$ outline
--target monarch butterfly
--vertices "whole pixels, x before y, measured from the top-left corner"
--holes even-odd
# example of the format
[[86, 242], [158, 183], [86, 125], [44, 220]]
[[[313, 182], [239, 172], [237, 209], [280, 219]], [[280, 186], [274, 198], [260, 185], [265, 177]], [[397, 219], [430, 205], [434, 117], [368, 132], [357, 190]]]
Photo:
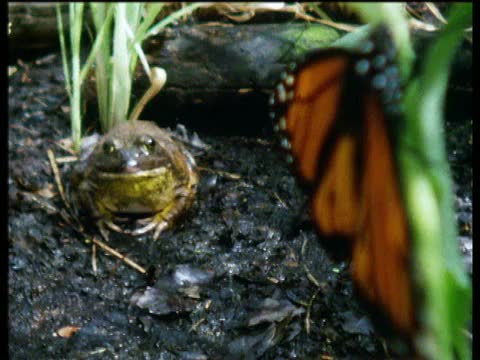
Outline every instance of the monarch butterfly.
[[395, 153], [395, 127], [401, 125], [401, 103], [402, 93], [399, 72], [394, 62], [395, 52], [385, 31], [381, 27], [356, 51], [341, 49], [321, 49], [309, 54], [300, 66], [290, 65], [270, 98], [271, 116], [275, 121], [274, 130], [280, 134], [280, 146], [287, 151], [287, 158], [310, 195], [311, 214], [319, 234], [325, 244], [338, 249], [346, 249], [351, 261], [351, 271], [354, 283], [364, 299], [375, 308], [381, 319], [391, 324], [407, 339], [411, 339], [418, 328], [414, 280], [411, 269], [411, 244], [409, 227], [401, 193]]

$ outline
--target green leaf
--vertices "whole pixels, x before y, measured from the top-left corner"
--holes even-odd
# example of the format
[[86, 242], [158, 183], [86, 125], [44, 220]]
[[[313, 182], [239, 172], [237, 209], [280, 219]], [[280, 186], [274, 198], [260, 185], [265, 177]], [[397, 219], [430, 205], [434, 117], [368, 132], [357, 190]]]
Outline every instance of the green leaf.
[[414, 254], [414, 268], [424, 304], [421, 318], [422, 330], [417, 346], [425, 357], [431, 359], [455, 359], [457, 355], [462, 359], [469, 358], [470, 351], [468, 341], [464, 333], [467, 322], [471, 317], [471, 290], [470, 281], [465, 272], [458, 248], [455, 214], [453, 208], [453, 196], [451, 175], [449, 167], [443, 131], [445, 94], [448, 82], [450, 64], [463, 37], [465, 28], [471, 25], [471, 4], [453, 4], [448, 23], [427, 52], [419, 76], [411, 81], [406, 91], [404, 102], [406, 111], [403, 132], [399, 137], [399, 161], [402, 178], [402, 186], [405, 197], [412, 234]]

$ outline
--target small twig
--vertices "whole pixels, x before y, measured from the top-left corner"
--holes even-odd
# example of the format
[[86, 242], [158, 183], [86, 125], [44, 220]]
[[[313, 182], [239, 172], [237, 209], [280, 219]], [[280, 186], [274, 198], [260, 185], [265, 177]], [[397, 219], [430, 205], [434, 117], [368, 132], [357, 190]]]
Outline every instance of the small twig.
[[[70, 215], [62, 208], [59, 212], [60, 216], [64, 219], [66, 223], [71, 225], [73, 226]], [[81, 233], [79, 230], [74, 228], [74, 230], [75, 230]]]
[[62, 200], [67, 209], [71, 212], [71, 208], [66, 198], [65, 194], [58, 167], [55, 158], [54, 154], [52, 149], [48, 149], [47, 152], [51, 167], [54, 174], [54, 176], [56, 183], [58, 189]]
[[213, 301], [211, 299], [207, 299], [209, 300], [206, 300], [204, 307], [205, 310], [209, 310], [210, 307]]
[[92, 351], [88, 352], [88, 355], [94, 355], [101, 354], [108, 350], [107, 348], [101, 347], [103, 348], [98, 348]]
[[28, 133], [34, 136], [39, 136], [40, 133], [38, 131], [31, 129], [27, 128], [24, 126], [17, 124], [11, 124], [13, 125], [8, 125], [12, 128], [20, 130]]
[[411, 5], [407, 4], [406, 7], [407, 12], [408, 12], [412, 15], [416, 17], [417, 19], [421, 19], [422, 17], [420, 13], [414, 9]]
[[334, 360], [334, 357], [330, 356], [331, 355], [322, 354], [320, 358], [320, 360]]
[[33, 193], [24, 191], [20, 191], [19, 193], [23, 195], [27, 200], [37, 203], [41, 208], [48, 212], [53, 213], [57, 213], [60, 211], [59, 210], [41, 197]]
[[205, 318], [201, 318], [201, 319], [194, 323], [191, 327], [190, 332], [196, 332], [199, 325], [200, 325], [207, 320]]
[[198, 26], [203, 27], [233, 27], [237, 25], [222, 22], [218, 21], [209, 21], [211, 22], [207, 22], [198, 24]]
[[310, 323], [311, 307], [319, 292], [323, 292], [324, 288], [311, 272], [306, 264], [305, 259], [306, 247], [308, 242], [308, 238], [304, 235], [304, 241], [302, 244], [301, 252], [302, 264], [303, 267], [308, 279], [318, 288], [311, 298], [307, 306], [305, 321], [305, 328], [307, 335], [310, 333]]
[[75, 226], [77, 226], [80, 233], [84, 234], [84, 229], [80, 221], [75, 214], [75, 213], [71, 207], [69, 202], [67, 201], [63, 185], [60, 175], [58, 167], [53, 151], [50, 149], [48, 149], [47, 152], [50, 163], [56, 184], [62, 200], [64, 204], [67, 211], [66, 213], [60, 212], [63, 218], [69, 223], [75, 222]]
[[49, 64], [53, 62], [57, 56], [55, 53], [53, 53], [48, 55], [47, 55], [35, 61], [35, 65], [42, 65]]
[[359, 26], [353, 26], [349, 24], [337, 22], [335, 22], [327, 20], [310, 18], [311, 19], [308, 19], [331, 27], [340, 30], [348, 32], [352, 32], [356, 30]]
[[200, 171], [205, 171], [214, 173], [226, 178], [233, 179], [231, 180], [236, 180], [241, 179], [241, 175], [224, 171], [214, 169], [198, 166], [197, 165], [197, 169]]
[[97, 245], [105, 251], [121, 260], [128, 265], [143, 274], [146, 274], [147, 270], [136, 263], [127, 257], [128, 256], [123, 255], [114, 249], [110, 247], [104, 243], [102, 241], [98, 240], [94, 237], [92, 240], [93, 243]]
[[267, 277], [266, 279], [273, 284], [278, 284], [280, 282], [277, 278], [271, 277]]
[[40, 98], [35, 97], [31, 99], [44, 107], [44, 108], [48, 108], [48, 105], [44, 102], [40, 100]]
[[302, 265], [306, 273], [307, 277], [316, 287], [321, 288], [323, 288], [322, 287], [318, 281], [313, 275], [308, 268], [305, 261], [305, 256], [306, 246], [308, 242], [308, 240], [306, 236], [302, 245], [301, 251], [302, 261]]
[[414, 18], [411, 18], [409, 21], [409, 27], [412, 29], [418, 30], [422, 30], [430, 32], [438, 31], [438, 28], [435, 26], [419, 20]]
[[252, 144], [266, 146], [272, 146], [276, 144], [276, 141], [272, 140], [268, 140], [259, 138], [249, 138], [247, 139], [243, 137], [237, 136], [232, 136], [231, 138], [232, 140], [237, 142], [241, 142], [244, 144]]
[[311, 310], [313, 303], [315, 300], [318, 294], [321, 290], [319, 287], [317, 290], [311, 298], [308, 304], [305, 319], [305, 329], [308, 336], [310, 333], [310, 324]]
[[96, 245], [94, 242], [92, 245], [92, 267], [94, 274], [97, 274], [97, 266], [96, 249]]
[[285, 209], [288, 209], [289, 208], [287, 204], [281, 199], [277, 192], [274, 191], [273, 194], [274, 196]]
[[249, 93], [255, 91], [255, 89], [253, 88], [241, 88], [236, 91], [240, 94], [244, 94]]
[[65, 151], [71, 154], [73, 155], [71, 156], [76, 156], [77, 154], [78, 153], [74, 150], [72, 148], [73, 143], [72, 143], [70, 138], [66, 138], [68, 139], [63, 139], [59, 141], [55, 142], [56, 145]]
[[60, 164], [66, 163], [70, 163], [73, 162], [78, 161], [78, 157], [76, 156], [65, 156], [63, 157], [58, 157], [56, 158], [56, 162]]
[[388, 358], [389, 357], [390, 357], [389, 349], [388, 348], [388, 344], [386, 340], [382, 337], [381, 339], [380, 337], [380, 340], [382, 347], [384, 351]]
[[426, 2], [425, 5], [430, 11], [433, 16], [438, 20], [444, 24], [448, 24], [446, 20], [435, 5], [434, 4], [430, 2]]

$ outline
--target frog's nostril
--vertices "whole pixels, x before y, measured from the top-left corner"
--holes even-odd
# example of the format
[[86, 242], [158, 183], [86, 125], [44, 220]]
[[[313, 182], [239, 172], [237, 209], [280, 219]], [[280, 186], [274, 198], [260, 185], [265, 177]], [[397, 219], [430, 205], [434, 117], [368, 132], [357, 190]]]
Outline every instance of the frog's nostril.
[[138, 151], [134, 150], [127, 150], [124, 149], [120, 150], [121, 157], [124, 170], [128, 171], [129, 169], [133, 169], [137, 167], [138, 165], [138, 160], [139, 156]]
[[126, 166], [129, 167], [136, 167], [138, 164], [136, 160], [134, 159], [128, 159], [126, 162]]

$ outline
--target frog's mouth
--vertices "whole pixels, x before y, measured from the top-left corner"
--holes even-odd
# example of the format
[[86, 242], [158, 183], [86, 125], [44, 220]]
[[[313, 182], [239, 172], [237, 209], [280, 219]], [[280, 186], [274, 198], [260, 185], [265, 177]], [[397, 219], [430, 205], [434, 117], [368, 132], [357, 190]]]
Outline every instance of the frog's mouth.
[[136, 159], [129, 156], [124, 156], [121, 166], [120, 172], [130, 174], [139, 173], [143, 171], [155, 170], [162, 167], [160, 166], [152, 166], [157, 165], [153, 158], [144, 158]]
[[123, 166], [122, 171], [124, 173], [132, 174], [134, 173], [141, 172], [142, 170], [139, 165], [137, 161], [129, 161]]
[[136, 177], [134, 178], [149, 177], [156, 177], [161, 175], [167, 172], [167, 167], [159, 167], [154, 169], [142, 170], [135, 166], [130, 168], [127, 170], [120, 172], [106, 172], [102, 171], [98, 172], [98, 177], [102, 179], [114, 179], [129, 178]]
[[122, 175], [130, 176], [134, 175], [143, 176], [147, 174], [157, 175], [157, 171], [163, 171], [161, 169], [169, 166], [171, 162], [170, 158], [164, 154], [150, 153], [145, 150], [133, 147], [124, 149], [115, 150], [110, 153], [100, 153], [95, 159], [95, 165], [96, 169], [99, 173], [110, 174], [114, 177], [119, 177]]

